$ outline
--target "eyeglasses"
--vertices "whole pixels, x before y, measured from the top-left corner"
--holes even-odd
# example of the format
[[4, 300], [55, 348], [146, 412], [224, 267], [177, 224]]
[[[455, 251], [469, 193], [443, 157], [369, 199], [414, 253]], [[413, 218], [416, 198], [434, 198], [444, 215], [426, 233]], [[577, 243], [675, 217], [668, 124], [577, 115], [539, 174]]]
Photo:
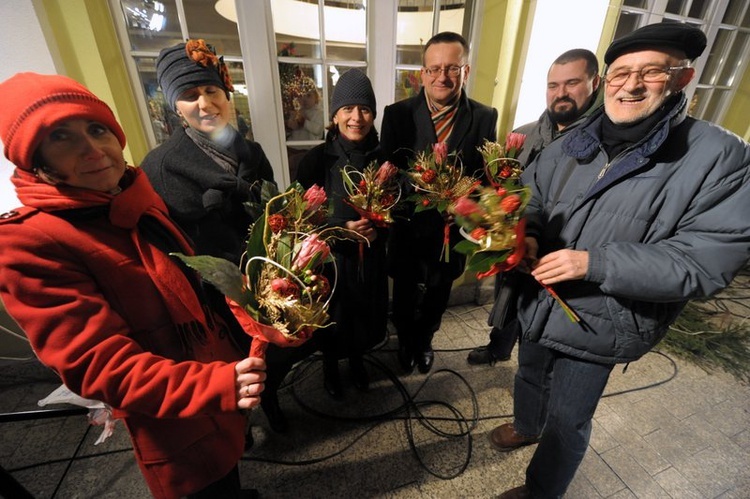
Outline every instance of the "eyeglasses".
[[657, 83], [666, 81], [671, 75], [673, 71], [684, 69], [689, 66], [677, 66], [673, 67], [648, 67], [637, 70], [625, 71], [627, 70], [618, 71], [606, 75], [605, 79], [608, 85], [614, 87], [618, 87], [623, 86], [629, 79], [632, 73], [638, 74], [639, 79], [645, 83]]
[[423, 71], [430, 77], [437, 77], [444, 73], [451, 77], [458, 77], [461, 73], [462, 69], [467, 65], [455, 66], [454, 64], [453, 66], [443, 67], [445, 68], [437, 67], [422, 67]]

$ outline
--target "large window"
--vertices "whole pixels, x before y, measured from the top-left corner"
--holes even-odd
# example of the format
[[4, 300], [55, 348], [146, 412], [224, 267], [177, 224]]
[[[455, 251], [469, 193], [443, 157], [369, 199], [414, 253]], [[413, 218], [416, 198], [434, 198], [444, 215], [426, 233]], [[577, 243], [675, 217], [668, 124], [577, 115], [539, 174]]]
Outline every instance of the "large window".
[[722, 121], [748, 63], [747, 55], [750, 48], [750, 2], [745, 0], [624, 0], [615, 33], [615, 39], [644, 25], [660, 22], [684, 22], [699, 27], [706, 33], [708, 40], [707, 49], [697, 62], [696, 67], [697, 76], [687, 90], [692, 96], [690, 112], [695, 117], [718, 123]]
[[229, 21], [217, 12], [212, 1], [198, 0], [110, 0], [121, 40], [129, 57], [127, 61], [136, 84], [144, 92], [138, 96], [143, 106], [143, 115], [148, 117], [147, 133], [154, 145], [162, 143], [181, 122], [165, 100], [157, 81], [155, 63], [160, 50], [190, 38], [202, 38], [214, 46], [218, 54], [224, 57], [231, 75], [235, 89], [231, 102], [233, 112], [230, 122], [249, 138], [253, 138], [244, 68], [236, 23]]
[[325, 128], [330, 122], [330, 100], [338, 78], [343, 72], [355, 68], [367, 73], [372, 80], [380, 112], [387, 104], [418, 93], [420, 86], [421, 49], [424, 43], [438, 31], [449, 30], [461, 33], [472, 43], [472, 19], [483, 0], [211, 0], [109, 0], [135, 88], [143, 90], [137, 97], [140, 101], [145, 126], [153, 146], [161, 142], [181, 123], [170, 111], [156, 82], [155, 61], [160, 50], [188, 38], [202, 38], [214, 45], [227, 62], [235, 85], [233, 101], [237, 129], [249, 124], [248, 136], [261, 144], [274, 169], [276, 178], [282, 187], [295, 179], [297, 163], [307, 151], [324, 140]]

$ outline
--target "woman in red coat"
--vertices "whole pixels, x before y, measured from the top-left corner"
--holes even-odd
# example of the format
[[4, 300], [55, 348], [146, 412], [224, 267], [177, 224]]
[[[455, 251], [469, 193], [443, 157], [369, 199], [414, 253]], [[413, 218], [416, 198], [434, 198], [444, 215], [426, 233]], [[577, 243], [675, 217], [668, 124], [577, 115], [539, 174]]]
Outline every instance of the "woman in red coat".
[[126, 165], [122, 152], [126, 138], [109, 107], [76, 81], [63, 76], [20, 73], [0, 84], [0, 136], [6, 157], [18, 167], [11, 178], [23, 207], [0, 216], [0, 295], [8, 311], [26, 333], [40, 361], [55, 371], [74, 393], [109, 404], [129, 429], [137, 461], [153, 495], [158, 498], [197, 497], [238, 497], [240, 493], [238, 462], [243, 451], [245, 418], [240, 410], [257, 406], [263, 386], [265, 364], [261, 359], [246, 358], [228, 339], [226, 323], [212, 311], [198, 277], [169, 256], [169, 252], [193, 253], [188, 240], [167, 216], [167, 209], [140, 170]]

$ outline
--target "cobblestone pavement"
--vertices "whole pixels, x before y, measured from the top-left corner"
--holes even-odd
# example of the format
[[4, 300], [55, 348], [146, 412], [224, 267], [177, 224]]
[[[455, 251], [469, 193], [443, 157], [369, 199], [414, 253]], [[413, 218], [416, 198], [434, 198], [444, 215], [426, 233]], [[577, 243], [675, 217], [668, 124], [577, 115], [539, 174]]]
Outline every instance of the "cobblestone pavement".
[[[372, 380], [370, 392], [360, 393], [348, 382], [346, 361], [341, 364], [346, 393], [343, 401], [334, 401], [323, 391], [321, 363], [316, 357], [297, 366], [280, 393], [280, 402], [292, 426], [286, 434], [272, 433], [261, 410], [251, 412], [255, 444], [239, 465], [244, 486], [257, 488], [262, 498], [384, 497], [391, 498], [489, 498], [523, 482], [524, 470], [534, 449], [530, 447], [503, 454], [490, 447], [486, 436], [496, 425], [509, 421], [512, 411], [512, 386], [516, 357], [494, 366], [469, 366], [465, 361], [468, 349], [486, 343], [488, 306], [460, 305], [451, 307], [435, 339], [436, 359], [432, 375], [405, 374], [396, 366], [394, 338], [366, 358]], [[696, 366], [652, 352], [626, 370], [616, 368], [595, 417], [590, 447], [566, 498], [750, 498], [750, 388], [724, 373], [707, 373]], [[129, 440], [120, 422], [113, 437], [98, 446], [93, 445], [102, 428], [89, 426], [84, 416], [0, 423], [0, 464], [37, 498], [143, 498], [150, 497], [132, 457]], [[32, 362], [0, 364], [0, 412], [30, 410], [59, 384], [51, 373]]]

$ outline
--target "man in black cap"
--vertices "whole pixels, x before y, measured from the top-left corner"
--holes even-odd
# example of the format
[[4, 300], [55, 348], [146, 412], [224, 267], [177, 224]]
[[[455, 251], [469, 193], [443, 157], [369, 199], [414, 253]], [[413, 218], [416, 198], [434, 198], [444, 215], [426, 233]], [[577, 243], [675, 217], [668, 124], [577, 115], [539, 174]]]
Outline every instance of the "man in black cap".
[[[688, 100], [683, 90], [696, 74], [691, 61], [702, 54], [707, 39], [699, 29], [685, 24], [659, 24], [647, 26], [613, 42], [605, 54], [604, 107], [564, 138], [549, 145], [521, 177], [534, 193], [526, 211], [529, 273], [522, 282], [517, 311], [522, 333], [514, 392], [514, 421], [495, 428], [489, 435], [491, 444], [502, 452], [539, 442], [527, 470], [525, 484], [505, 492], [501, 497], [562, 498], [586, 451], [591, 431], [591, 421], [614, 364], [633, 362], [656, 346], [689, 299], [708, 296], [726, 287], [747, 262], [750, 249], [750, 145], [719, 127], [687, 116]], [[554, 299], [541, 285], [553, 287], [560, 300]]]

